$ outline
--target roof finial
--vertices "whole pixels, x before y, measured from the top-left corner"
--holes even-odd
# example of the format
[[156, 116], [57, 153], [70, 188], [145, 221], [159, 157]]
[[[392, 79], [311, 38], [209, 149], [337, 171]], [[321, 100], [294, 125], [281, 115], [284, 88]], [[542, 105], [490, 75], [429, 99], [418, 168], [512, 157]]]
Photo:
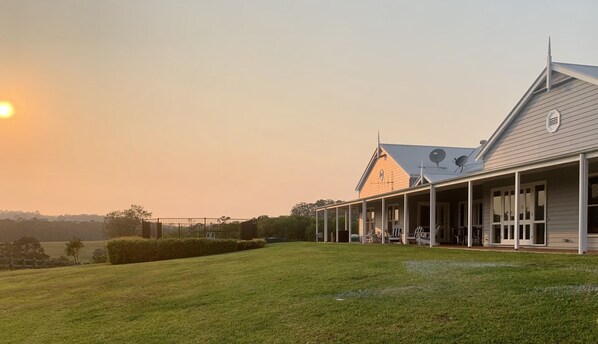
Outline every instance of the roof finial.
[[547, 62], [546, 73], [546, 88], [547, 92], [550, 91], [551, 87], [551, 80], [552, 64], [551, 45], [551, 39], [549, 35], [548, 50]]
[[378, 129], [378, 137], [377, 146], [377, 150], [376, 154], [378, 160], [379, 159], [381, 154], [380, 136], [380, 132]]

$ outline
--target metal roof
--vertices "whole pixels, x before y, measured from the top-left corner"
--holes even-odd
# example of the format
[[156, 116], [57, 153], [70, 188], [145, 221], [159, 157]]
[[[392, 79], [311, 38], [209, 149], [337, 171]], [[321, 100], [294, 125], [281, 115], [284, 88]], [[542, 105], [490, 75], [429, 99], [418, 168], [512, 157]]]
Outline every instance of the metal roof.
[[[393, 144], [380, 144], [383, 153], [387, 154], [408, 174], [413, 177], [420, 176], [422, 164], [423, 162], [423, 174], [427, 181], [434, 182], [440, 181], [464, 174], [479, 171], [483, 169], [483, 162], [474, 161], [478, 148], [450, 147], [440, 146], [427, 146], [415, 145]], [[376, 161], [376, 152], [375, 152], [355, 190], [360, 190], [365, 182]], [[437, 164], [429, 160], [430, 153], [436, 149], [441, 149], [445, 151], [446, 155], [445, 159]], [[462, 169], [455, 164], [455, 159], [463, 155], [468, 156], [468, 161]]]
[[585, 65], [564, 63], [554, 62], [552, 64], [553, 70], [594, 84], [598, 85], [598, 66]]
[[[424, 176], [435, 176], [437, 180], [443, 176], [448, 176], [453, 177], [456, 175], [462, 174], [459, 167], [455, 165], [454, 159], [464, 155], [469, 157], [468, 162], [464, 167], [463, 172], [470, 172], [478, 170], [482, 168], [484, 164], [474, 161], [473, 156], [476, 152], [476, 148], [449, 147], [437, 146], [423, 146], [411, 145], [389, 144], [381, 144], [381, 146], [405, 171], [412, 176], [420, 174], [420, 168], [423, 161], [423, 172]], [[431, 152], [436, 149], [441, 149], [446, 152], [446, 156], [444, 160], [437, 164], [430, 161], [429, 156]]]

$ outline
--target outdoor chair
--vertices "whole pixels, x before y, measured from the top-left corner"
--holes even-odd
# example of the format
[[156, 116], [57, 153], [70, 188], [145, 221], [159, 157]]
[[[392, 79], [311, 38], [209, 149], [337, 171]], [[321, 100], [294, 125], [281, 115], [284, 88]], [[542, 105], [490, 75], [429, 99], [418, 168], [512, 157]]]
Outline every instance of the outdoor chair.
[[389, 237], [389, 242], [394, 243], [399, 242], [397, 243], [402, 243], [402, 231], [401, 227], [396, 227], [394, 228], [393, 228], [391, 233]]
[[[430, 243], [430, 232], [426, 232], [423, 227], [419, 226], [418, 226], [415, 231], [415, 239], [418, 245], [429, 245]], [[435, 237], [438, 235], [439, 230], [442, 226], [438, 225], [436, 227], [435, 233]], [[435, 238], [435, 244], [436, 246], [438, 243], [437, 238]]]

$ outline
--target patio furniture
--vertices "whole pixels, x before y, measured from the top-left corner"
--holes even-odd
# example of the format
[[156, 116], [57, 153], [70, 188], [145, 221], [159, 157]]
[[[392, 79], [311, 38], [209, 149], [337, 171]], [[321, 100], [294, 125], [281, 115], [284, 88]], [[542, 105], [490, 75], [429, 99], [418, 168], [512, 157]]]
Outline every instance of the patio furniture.
[[401, 243], [402, 243], [401, 237], [402, 235], [402, 230], [400, 227], [396, 227], [392, 229], [392, 230], [389, 237], [389, 242], [394, 243], [398, 242]]

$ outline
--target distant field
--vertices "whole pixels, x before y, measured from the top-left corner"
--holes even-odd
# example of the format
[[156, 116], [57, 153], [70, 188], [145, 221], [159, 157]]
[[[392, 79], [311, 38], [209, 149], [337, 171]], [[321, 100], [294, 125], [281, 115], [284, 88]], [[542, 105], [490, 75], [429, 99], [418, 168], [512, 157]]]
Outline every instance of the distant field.
[[269, 245], [262, 249], [194, 258], [124, 265], [95, 264], [61, 268], [0, 272], [0, 343], [338, 343], [596, 343], [598, 336], [598, 256], [470, 251], [395, 245], [328, 244], [320, 243], [283, 243]]
[[[84, 247], [81, 249], [79, 258], [82, 263], [86, 263], [90, 261], [93, 253], [95, 249], [100, 248], [105, 248], [106, 244], [106, 241], [84, 241]], [[41, 242], [41, 246], [42, 245], [46, 254], [53, 258], [58, 258], [62, 256], [66, 256], [65, 253], [66, 241], [62, 242]]]

